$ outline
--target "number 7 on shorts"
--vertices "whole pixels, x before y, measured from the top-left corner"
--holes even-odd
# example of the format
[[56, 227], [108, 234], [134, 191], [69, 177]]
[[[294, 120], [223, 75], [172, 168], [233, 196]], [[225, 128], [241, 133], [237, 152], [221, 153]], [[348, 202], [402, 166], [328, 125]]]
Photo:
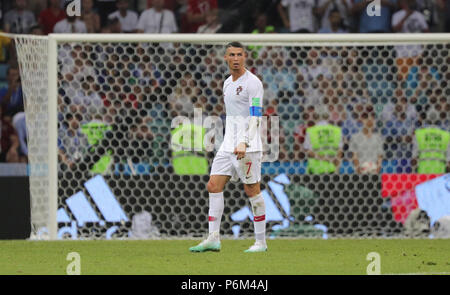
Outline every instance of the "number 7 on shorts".
[[252, 162], [248, 162], [244, 164], [247, 165], [248, 165], [248, 169], [246, 173], [246, 175], [248, 175], [252, 164]]

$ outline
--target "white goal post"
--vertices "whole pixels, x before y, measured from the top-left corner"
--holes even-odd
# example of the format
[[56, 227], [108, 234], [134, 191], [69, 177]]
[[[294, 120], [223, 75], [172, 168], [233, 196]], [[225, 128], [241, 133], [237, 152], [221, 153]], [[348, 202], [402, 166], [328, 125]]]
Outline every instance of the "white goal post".
[[[32, 207], [41, 198], [49, 210], [39, 213], [32, 209], [32, 223], [36, 215], [41, 213], [45, 216], [39, 216], [40, 227], [45, 227], [46, 235], [42, 232], [36, 233], [40, 238], [54, 240], [58, 239], [58, 224], [57, 220], [58, 208], [58, 101], [58, 82], [60, 65], [58, 65], [58, 47], [62, 44], [101, 44], [106, 43], [110, 44], [127, 43], [182, 43], [206, 45], [222, 45], [232, 41], [238, 41], [247, 46], [253, 45], [282, 47], [289, 46], [299, 47], [330, 46], [351, 46], [355, 47], [362, 46], [387, 46], [413, 44], [450, 44], [450, 34], [438, 33], [428, 34], [51, 34], [45, 37], [40, 37], [24, 35], [14, 35], [17, 49], [24, 90], [26, 115], [35, 110], [31, 107], [34, 94], [32, 88], [38, 86], [31, 80], [38, 79], [44, 79], [44, 77], [30, 76], [27, 72], [33, 71], [34, 64], [41, 63], [46, 57], [47, 69], [40, 74], [47, 74], [48, 84], [47, 93], [48, 97], [47, 130], [47, 154], [45, 158], [48, 166], [48, 187], [43, 190], [31, 188]], [[40, 132], [29, 132], [29, 142], [34, 142], [31, 137], [42, 136]], [[47, 43], [40, 46], [38, 51], [32, 49], [35, 44], [34, 40]], [[43, 164], [32, 162], [36, 159], [30, 156], [30, 166]], [[30, 177], [33, 177], [33, 169], [30, 169]], [[36, 185], [30, 180], [30, 186]], [[31, 121], [26, 124], [37, 124]], [[48, 52], [37, 52], [45, 50]]]

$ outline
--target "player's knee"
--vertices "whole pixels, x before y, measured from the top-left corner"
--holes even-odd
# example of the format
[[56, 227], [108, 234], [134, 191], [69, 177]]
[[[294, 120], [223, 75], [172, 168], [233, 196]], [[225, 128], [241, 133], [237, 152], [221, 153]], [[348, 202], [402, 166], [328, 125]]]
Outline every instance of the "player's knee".
[[253, 197], [259, 194], [260, 192], [260, 188], [259, 183], [255, 183], [257, 184], [246, 185], [244, 186], [244, 190], [247, 196], [249, 197]]
[[207, 189], [209, 193], [218, 193], [222, 191], [224, 189], [220, 187], [217, 182], [213, 181], [214, 180], [209, 180], [207, 184]]

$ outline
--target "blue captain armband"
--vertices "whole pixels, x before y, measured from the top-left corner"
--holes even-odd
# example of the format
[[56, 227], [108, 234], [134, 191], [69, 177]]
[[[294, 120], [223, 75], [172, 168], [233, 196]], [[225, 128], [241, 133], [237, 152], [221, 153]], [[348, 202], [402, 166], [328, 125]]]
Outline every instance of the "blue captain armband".
[[258, 116], [258, 117], [262, 116], [262, 107], [256, 106], [251, 106], [250, 109], [250, 116]]
[[261, 103], [261, 99], [257, 97], [253, 97], [255, 98], [252, 98], [250, 108], [250, 116], [258, 116], [258, 117], [262, 116], [262, 110]]

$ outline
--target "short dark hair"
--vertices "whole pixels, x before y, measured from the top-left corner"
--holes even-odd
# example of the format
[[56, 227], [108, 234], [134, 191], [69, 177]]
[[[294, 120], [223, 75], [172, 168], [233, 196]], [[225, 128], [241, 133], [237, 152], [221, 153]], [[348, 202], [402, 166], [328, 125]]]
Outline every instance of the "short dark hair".
[[242, 43], [235, 41], [231, 42], [226, 45], [226, 49], [227, 48], [233, 47], [240, 48], [244, 49], [244, 45]]

